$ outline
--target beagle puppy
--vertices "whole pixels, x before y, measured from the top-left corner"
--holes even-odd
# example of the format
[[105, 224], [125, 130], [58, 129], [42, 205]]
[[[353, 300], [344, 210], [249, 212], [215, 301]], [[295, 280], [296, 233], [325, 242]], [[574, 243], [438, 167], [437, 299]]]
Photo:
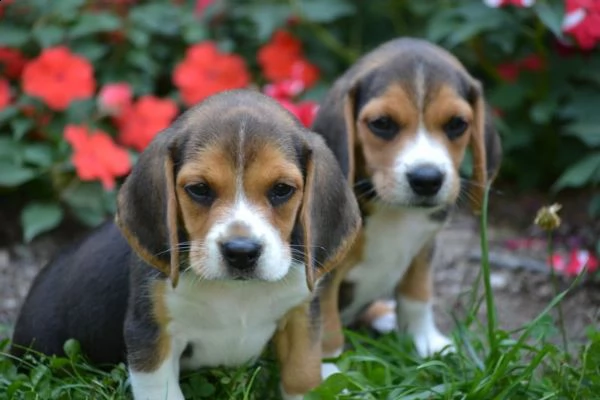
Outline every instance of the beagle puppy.
[[[460, 199], [468, 199], [476, 212], [480, 211], [485, 186], [495, 177], [501, 158], [500, 140], [487, 111], [481, 85], [465, 69], [458, 60], [442, 48], [421, 39], [401, 38], [386, 43], [365, 55], [336, 81], [321, 105], [312, 129], [322, 136], [334, 153], [359, 202], [363, 223], [360, 233], [351, 250], [333, 272], [321, 296], [322, 312], [325, 326], [324, 355], [334, 356], [341, 351], [343, 344], [341, 327], [367, 321], [376, 331], [387, 332], [396, 329], [412, 335], [416, 349], [422, 357], [445, 349], [451, 343], [436, 327], [432, 310], [432, 275], [431, 264], [436, 233], [443, 227], [450, 211]], [[471, 180], [461, 179], [459, 169], [468, 147], [472, 151], [473, 171]], [[393, 294], [396, 300], [386, 303], [373, 301]]]
[[21, 355], [25, 346], [47, 354], [62, 354], [64, 341], [75, 337], [90, 360], [99, 364], [127, 361], [133, 395], [136, 400], [183, 400], [178, 382], [180, 370], [208, 366], [238, 366], [257, 358], [271, 339], [279, 362], [283, 397], [296, 400], [321, 382], [321, 344], [318, 297], [313, 293], [321, 278], [346, 253], [360, 226], [360, 210], [331, 151], [320, 137], [304, 128], [299, 121], [273, 100], [255, 91], [238, 90], [217, 94], [184, 113], [170, 127], [158, 135], [142, 155], [119, 192], [116, 223], [107, 223], [55, 258], [37, 276], [21, 310], [13, 337], [13, 354]]

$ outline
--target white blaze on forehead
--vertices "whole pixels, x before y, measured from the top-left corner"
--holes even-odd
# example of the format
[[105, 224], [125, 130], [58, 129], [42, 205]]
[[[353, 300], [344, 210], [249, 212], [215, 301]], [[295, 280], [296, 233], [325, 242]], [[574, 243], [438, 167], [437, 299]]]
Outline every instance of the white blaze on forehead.
[[415, 71], [415, 80], [414, 80], [416, 99], [416, 104], [420, 114], [420, 118], [422, 118], [423, 111], [424, 107], [424, 101], [426, 92], [425, 83], [425, 75], [424, 68], [422, 64], [417, 64]]
[[237, 195], [236, 197], [243, 193], [243, 181], [245, 157], [244, 156], [245, 145], [246, 131], [246, 118], [242, 117], [240, 123], [240, 127], [238, 133], [239, 139], [238, 141], [237, 158], [236, 185]]

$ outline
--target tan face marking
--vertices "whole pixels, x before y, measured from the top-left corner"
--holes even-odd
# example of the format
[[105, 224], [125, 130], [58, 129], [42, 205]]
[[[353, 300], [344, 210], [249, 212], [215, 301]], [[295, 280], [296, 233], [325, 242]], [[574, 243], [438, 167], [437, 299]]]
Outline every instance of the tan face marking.
[[[177, 177], [176, 185], [182, 220], [191, 242], [196, 244], [194, 251], [190, 253], [191, 263], [195, 264], [193, 259], [200, 260], [205, 258], [206, 247], [202, 245], [211, 227], [218, 221], [226, 215], [234, 203], [236, 195], [236, 174], [231, 157], [222, 149], [217, 146], [209, 146], [201, 151], [191, 160], [182, 167]], [[185, 186], [198, 183], [207, 183], [216, 195], [216, 201], [209, 207], [203, 206], [192, 200], [185, 190]]]
[[[266, 145], [247, 167], [244, 173], [244, 189], [247, 200], [257, 208], [278, 231], [281, 239], [284, 243], [289, 244], [290, 237], [301, 202], [303, 189], [303, 179], [302, 174], [297, 165], [287, 159], [285, 155], [277, 148]], [[295, 191], [291, 198], [286, 202], [278, 207], [274, 207], [270, 204], [267, 196], [270, 189], [279, 182], [293, 187]]]

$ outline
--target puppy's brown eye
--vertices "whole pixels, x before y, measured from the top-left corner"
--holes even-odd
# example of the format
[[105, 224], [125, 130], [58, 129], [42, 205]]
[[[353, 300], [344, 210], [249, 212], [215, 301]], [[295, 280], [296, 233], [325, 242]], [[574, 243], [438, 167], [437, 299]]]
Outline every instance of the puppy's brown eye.
[[273, 206], [278, 206], [284, 203], [290, 199], [297, 189], [289, 185], [282, 183], [277, 183], [270, 189], [267, 196], [270, 202]]
[[209, 185], [205, 183], [197, 183], [185, 186], [185, 190], [192, 199], [193, 200], [198, 203], [206, 206], [210, 206], [215, 199], [216, 195]]
[[444, 125], [443, 129], [450, 140], [453, 140], [463, 135], [468, 127], [468, 123], [464, 118], [460, 117], [453, 117]]
[[391, 140], [398, 133], [399, 129], [399, 125], [393, 120], [389, 117], [385, 116], [367, 122], [367, 125], [372, 132], [377, 136], [385, 140]]

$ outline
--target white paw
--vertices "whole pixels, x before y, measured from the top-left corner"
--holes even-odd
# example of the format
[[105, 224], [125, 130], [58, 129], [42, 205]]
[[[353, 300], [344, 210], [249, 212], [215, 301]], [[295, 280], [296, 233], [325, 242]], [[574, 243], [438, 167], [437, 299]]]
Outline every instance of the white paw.
[[436, 329], [432, 329], [419, 335], [414, 335], [413, 338], [417, 352], [422, 358], [429, 357], [437, 353], [441, 353], [443, 355], [454, 352], [455, 348], [451, 340], [447, 337], [443, 335]]
[[325, 362], [327, 363], [322, 363], [321, 374], [321, 376], [323, 381], [333, 374], [341, 372], [337, 365], [333, 363]]
[[371, 327], [379, 333], [384, 334], [394, 331], [397, 327], [397, 318], [395, 312], [392, 312], [382, 315], [374, 319], [371, 323]]

